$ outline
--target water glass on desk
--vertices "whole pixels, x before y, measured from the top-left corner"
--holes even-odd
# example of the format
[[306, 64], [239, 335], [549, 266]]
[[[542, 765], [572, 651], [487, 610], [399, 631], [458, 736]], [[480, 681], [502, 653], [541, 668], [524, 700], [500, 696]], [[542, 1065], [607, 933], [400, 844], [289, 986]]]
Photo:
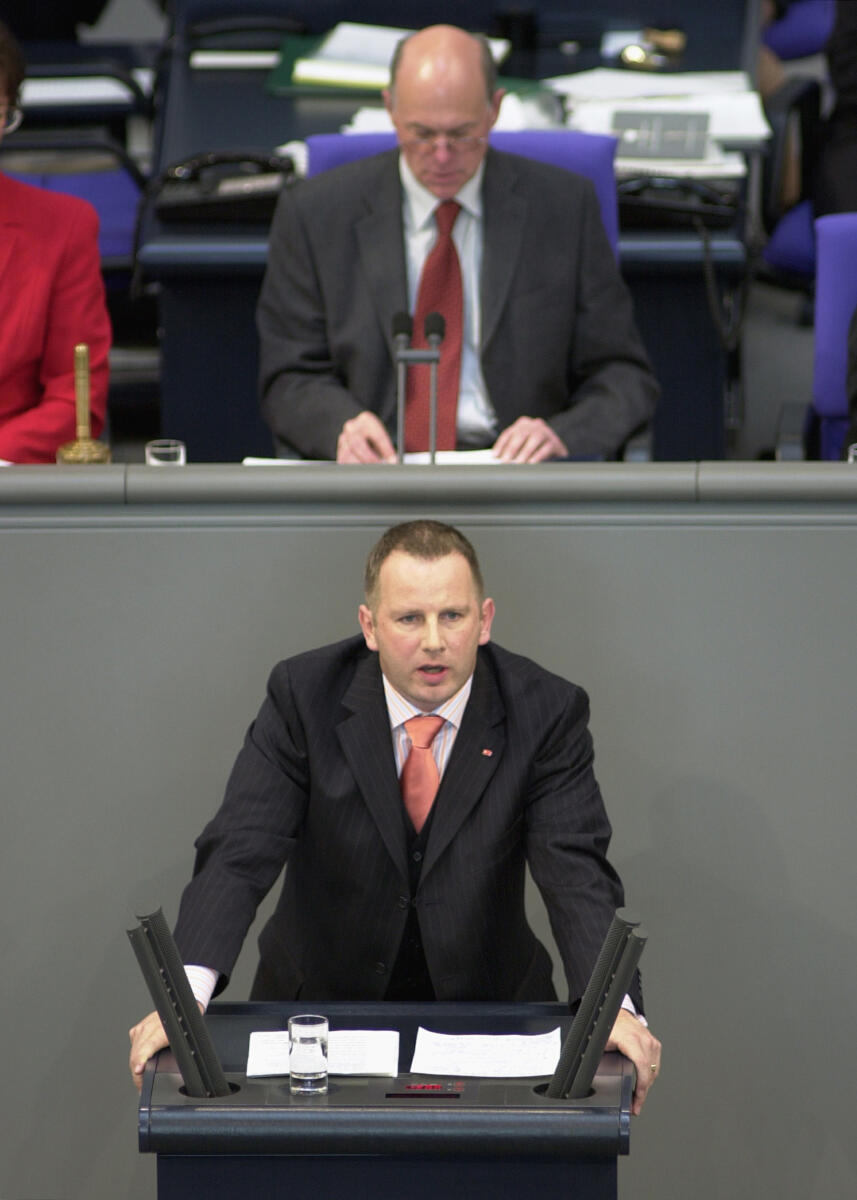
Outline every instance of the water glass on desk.
[[145, 465], [162, 466], [181, 466], [186, 464], [186, 448], [184, 442], [174, 439], [156, 439], [145, 444]]
[[328, 1086], [328, 1019], [317, 1014], [300, 1014], [288, 1018], [289, 1044], [290, 1093], [297, 1096], [310, 1096], [327, 1094]]

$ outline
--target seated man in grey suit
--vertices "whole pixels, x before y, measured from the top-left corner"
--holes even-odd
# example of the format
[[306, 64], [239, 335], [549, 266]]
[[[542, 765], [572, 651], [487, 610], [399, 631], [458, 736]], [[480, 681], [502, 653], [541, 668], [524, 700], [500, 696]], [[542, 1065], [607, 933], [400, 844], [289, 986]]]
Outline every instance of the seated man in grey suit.
[[651, 417], [659, 391], [634, 323], [631, 302], [605, 235], [591, 182], [568, 171], [488, 148], [487, 137], [497, 118], [503, 95], [486, 42], [451, 26], [435, 26], [408, 37], [396, 51], [386, 103], [398, 135], [399, 149], [326, 172], [283, 193], [271, 229], [268, 265], [257, 312], [263, 413], [276, 438], [306, 457], [352, 462], [393, 461], [397, 407], [392, 317], [416, 310], [422, 271], [436, 237], [435, 212], [439, 202], [455, 199], [461, 206], [451, 230], [462, 272], [463, 320], [454, 443], [460, 448], [493, 448], [501, 460], [531, 462], [570, 455], [610, 457]]
[[[389, 529], [368, 556], [359, 636], [281, 662], [270, 675], [267, 695], [233, 768], [221, 808], [197, 840], [194, 876], [183, 893], [175, 937], [200, 1007], [226, 984], [258, 905], [288, 863], [281, 897], [259, 940], [260, 958], [251, 999], [352, 1000], [540, 1001], [555, 998], [550, 957], [526, 921], [523, 883], [527, 863], [545, 901], [574, 1006], [581, 998], [615, 909], [623, 903], [622, 885], [606, 857], [611, 831], [594, 775], [587, 696], [580, 688], [489, 642], [494, 611], [472, 546], [455, 528], [432, 521], [415, 521]], [[642, 1000], [637, 979], [612, 1031], [612, 1043], [636, 1063], [635, 1111], [639, 1111], [660, 1064], [660, 1045], [641, 1018]], [[156, 1012], [131, 1029], [130, 1069], [139, 1087], [145, 1062], [166, 1040]]]

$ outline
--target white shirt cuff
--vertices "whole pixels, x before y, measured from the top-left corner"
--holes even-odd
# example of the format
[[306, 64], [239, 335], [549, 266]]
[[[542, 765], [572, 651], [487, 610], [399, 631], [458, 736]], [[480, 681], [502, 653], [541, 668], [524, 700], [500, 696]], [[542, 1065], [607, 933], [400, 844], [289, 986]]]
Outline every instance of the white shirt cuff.
[[630, 996], [626, 994], [623, 1000], [621, 1007], [632, 1014], [634, 1016], [648, 1029], [648, 1023], [645, 1017], [637, 1012], [636, 1008]]
[[185, 965], [185, 971], [195, 999], [202, 1006], [203, 1012], [207, 1009], [218, 980], [220, 973], [213, 969], [198, 965]]

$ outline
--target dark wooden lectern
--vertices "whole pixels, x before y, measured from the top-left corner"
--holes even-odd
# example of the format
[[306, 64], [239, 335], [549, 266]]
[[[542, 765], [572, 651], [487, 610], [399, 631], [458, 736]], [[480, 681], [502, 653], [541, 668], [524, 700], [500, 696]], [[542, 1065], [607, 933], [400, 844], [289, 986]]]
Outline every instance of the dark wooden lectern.
[[[565, 1035], [571, 1020], [562, 1004], [302, 1004], [213, 1004], [206, 1020], [234, 1094], [210, 1100], [185, 1097], [174, 1058], [165, 1051], [146, 1067], [139, 1109], [139, 1149], [158, 1154], [158, 1200], [259, 1200], [346, 1197], [350, 1200], [438, 1200], [567, 1196], [580, 1200], [616, 1200], [618, 1155], [629, 1153], [632, 1065], [619, 1054], [605, 1054], [590, 1096], [575, 1100], [546, 1099], [544, 1079], [449, 1079], [408, 1074], [418, 1025], [444, 1033], [543, 1033], [559, 1025]], [[287, 1078], [247, 1079], [244, 1073], [250, 1032], [285, 1028], [290, 1013], [313, 1010], [327, 1014], [331, 1028], [397, 1028], [400, 1032], [400, 1076], [392, 1078], [331, 1077], [327, 1096], [315, 1098], [291, 1097]]]

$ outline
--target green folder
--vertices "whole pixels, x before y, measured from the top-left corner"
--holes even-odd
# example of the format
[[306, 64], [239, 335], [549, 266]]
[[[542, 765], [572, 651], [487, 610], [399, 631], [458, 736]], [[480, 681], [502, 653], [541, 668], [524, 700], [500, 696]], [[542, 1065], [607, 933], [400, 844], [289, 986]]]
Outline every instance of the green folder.
[[[273, 95], [328, 95], [332, 93], [361, 96], [380, 96], [380, 89], [350, 84], [340, 85], [294, 83], [292, 77], [296, 60], [313, 54], [327, 35], [290, 35], [283, 40], [280, 46], [280, 62], [270, 71], [265, 83], [266, 90]], [[497, 86], [521, 96], [532, 96], [546, 91], [538, 80], [500, 76]]]

